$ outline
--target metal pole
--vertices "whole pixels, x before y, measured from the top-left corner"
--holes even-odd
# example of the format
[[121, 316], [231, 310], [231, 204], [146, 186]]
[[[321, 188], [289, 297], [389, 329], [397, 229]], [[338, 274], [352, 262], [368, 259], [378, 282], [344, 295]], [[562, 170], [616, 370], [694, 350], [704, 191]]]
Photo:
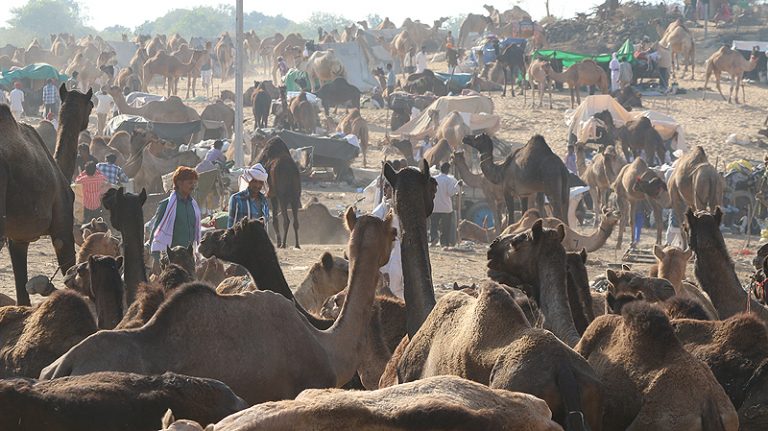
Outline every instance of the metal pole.
[[243, 0], [236, 0], [236, 32], [235, 55], [235, 135], [234, 140], [235, 150], [235, 167], [244, 167], [243, 130], [243, 101], [241, 96], [243, 93], [243, 58], [244, 52], [243, 45], [244, 41], [243, 26]]

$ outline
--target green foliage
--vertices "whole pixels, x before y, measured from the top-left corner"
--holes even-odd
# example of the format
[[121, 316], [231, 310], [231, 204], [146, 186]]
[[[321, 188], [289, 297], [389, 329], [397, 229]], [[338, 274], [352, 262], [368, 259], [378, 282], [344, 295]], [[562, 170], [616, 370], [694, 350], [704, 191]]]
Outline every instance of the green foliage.
[[340, 32], [347, 26], [353, 22], [353, 21], [342, 16], [323, 12], [313, 12], [307, 21], [305, 25], [311, 29], [312, 34], [316, 34], [318, 27], [322, 27], [326, 31], [330, 32], [334, 29], [338, 29]]
[[370, 14], [365, 18], [368, 22], [369, 28], [375, 28], [380, 25], [383, 21], [383, 19], [380, 15], [376, 14]]
[[78, 2], [74, 0], [29, 0], [25, 5], [17, 7], [11, 9], [12, 18], [8, 21], [11, 26], [10, 30], [19, 31], [23, 33], [31, 34], [40, 39], [47, 39], [51, 33], [67, 32], [79, 35], [83, 34], [88, 30], [85, 26], [83, 12]]
[[442, 28], [451, 31], [455, 38], [458, 38], [460, 28], [462, 23], [468, 15], [466, 14], [459, 14], [461, 15], [451, 17], [443, 24]]

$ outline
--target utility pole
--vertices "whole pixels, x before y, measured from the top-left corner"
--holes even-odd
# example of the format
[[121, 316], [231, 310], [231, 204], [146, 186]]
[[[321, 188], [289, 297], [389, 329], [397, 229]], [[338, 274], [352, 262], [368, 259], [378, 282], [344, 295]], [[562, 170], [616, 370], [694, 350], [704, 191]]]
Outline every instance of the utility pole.
[[243, 90], [243, 58], [244, 52], [243, 45], [244, 41], [243, 26], [243, 0], [236, 0], [236, 31], [235, 54], [235, 111], [234, 140], [235, 150], [234, 155], [235, 167], [244, 167], [243, 134], [243, 102], [242, 98]]

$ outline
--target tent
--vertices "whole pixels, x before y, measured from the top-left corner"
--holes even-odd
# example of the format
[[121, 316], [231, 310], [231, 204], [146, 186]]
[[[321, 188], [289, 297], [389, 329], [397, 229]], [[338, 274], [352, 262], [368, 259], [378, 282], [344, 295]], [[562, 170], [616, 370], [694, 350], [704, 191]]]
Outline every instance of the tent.
[[478, 133], [482, 131], [492, 134], [500, 128], [500, 117], [493, 114], [494, 106], [491, 99], [482, 95], [474, 95], [472, 96], [448, 96], [440, 97], [418, 115], [402, 126], [391, 135], [397, 138], [408, 137], [416, 139], [420, 139], [429, 134], [431, 130], [429, 112], [436, 110], [440, 121], [451, 112], [456, 111], [462, 114], [462, 118], [474, 133]]
[[[537, 50], [531, 55], [535, 58], [555, 59], [562, 60], [564, 67], [569, 67], [585, 59], [591, 59], [598, 63], [609, 63], [611, 59], [611, 53], [594, 55], [575, 53], [565, 51], [553, 50]], [[620, 61], [633, 63], [635, 60], [633, 54], [634, 50], [632, 44], [628, 38], [621, 47], [617, 51], [617, 56]]]
[[581, 133], [581, 128], [585, 127], [591, 117], [596, 113], [607, 110], [611, 113], [615, 126], [619, 127], [631, 120], [641, 117], [646, 117], [650, 119], [653, 126], [665, 140], [672, 139], [677, 132], [677, 139], [671, 143], [673, 150], [687, 150], [683, 128], [671, 117], [655, 111], [626, 111], [611, 95], [594, 95], [588, 97], [574, 110], [568, 110], [565, 114], [565, 124], [569, 127], [568, 134], [574, 133], [578, 137]]
[[58, 69], [46, 63], [34, 63], [21, 68], [14, 68], [10, 70], [6, 70], [0, 71], [0, 86], [10, 87], [14, 81], [23, 79], [38, 80], [45, 80], [51, 78], [58, 80], [60, 83], [66, 81], [68, 77], [65, 74], [59, 73]]
[[332, 49], [337, 57], [342, 63], [344, 67], [347, 81], [356, 87], [362, 92], [369, 92], [375, 87], [379, 86], [379, 81], [373, 76], [372, 71], [377, 67], [385, 67], [387, 63], [393, 63], [393, 59], [387, 50], [383, 47], [379, 45], [369, 45], [363, 41], [354, 41], [356, 42], [322, 44], [322, 50]]

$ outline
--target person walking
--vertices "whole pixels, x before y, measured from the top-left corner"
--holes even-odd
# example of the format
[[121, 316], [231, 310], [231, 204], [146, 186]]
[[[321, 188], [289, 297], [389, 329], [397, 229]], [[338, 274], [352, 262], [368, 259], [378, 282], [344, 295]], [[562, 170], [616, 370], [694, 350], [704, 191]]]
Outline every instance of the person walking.
[[191, 195], [197, 186], [198, 176], [194, 169], [188, 167], [180, 166], [174, 172], [172, 179], [174, 188], [169, 197], [161, 201], [154, 216], [154, 221], [150, 237], [151, 243], [151, 252], [156, 262], [159, 261], [160, 253], [170, 247], [180, 246], [185, 247], [192, 245], [198, 245], [200, 241], [200, 227], [201, 213], [197, 203]]
[[415, 57], [416, 73], [420, 73], [424, 72], [427, 68], [427, 61], [426, 48], [422, 45], [421, 49]]
[[57, 91], [56, 87], [53, 83], [53, 79], [49, 78], [45, 84], [42, 89], [42, 99], [44, 106], [44, 118], [48, 118], [49, 114], [57, 115]]
[[107, 179], [97, 168], [97, 164], [91, 161], [86, 164], [85, 169], [76, 179], [74, 183], [82, 186], [83, 206], [84, 211], [82, 223], [90, 222], [92, 219], [102, 217], [101, 202], [101, 198], [104, 193], [109, 187]]
[[129, 179], [121, 167], [115, 164], [117, 159], [117, 154], [110, 154], [106, 156], [106, 162], [96, 164], [98, 169], [106, 178], [109, 183], [118, 186], [124, 183], [128, 183]]
[[269, 212], [269, 204], [265, 195], [262, 191], [268, 178], [268, 174], [265, 169], [261, 164], [257, 163], [242, 174], [239, 180], [240, 185], [239, 189], [240, 191], [231, 195], [228, 206], [229, 212], [227, 226], [229, 228], [233, 227], [237, 222], [244, 218], [253, 219], [263, 218], [265, 226], [268, 226]]
[[660, 89], [666, 93], [669, 89], [669, 83], [670, 69], [672, 66], [672, 56], [669, 47], [658, 43], [657, 46], [656, 51], [658, 55], [658, 60], [657, 64], [659, 72], [660, 84]]
[[386, 96], [388, 97], [394, 92], [397, 82], [396, 75], [394, 72], [393, 67], [391, 63], [387, 63], [386, 67], [387, 73], [386, 83], [387, 87], [386, 89], [387, 93]]
[[114, 105], [114, 99], [107, 92], [107, 86], [102, 86], [100, 90], [93, 95], [97, 102], [96, 106], [97, 122], [97, 134], [103, 134], [105, 128], [108, 114], [111, 112]]
[[437, 183], [437, 189], [434, 199], [434, 208], [430, 220], [430, 235], [432, 244], [436, 245], [439, 239], [440, 244], [444, 247], [449, 247], [452, 243], [452, 234], [453, 208], [452, 197], [457, 194], [460, 183], [453, 176], [449, 175], [450, 167], [450, 163], [446, 162], [440, 166], [440, 174], [434, 177]]
[[14, 83], [14, 89], [10, 92], [9, 96], [10, 102], [10, 108], [12, 113], [16, 120], [20, 120], [22, 118], [24, 111], [23, 102], [24, 104], [25, 98], [24, 93], [22, 89], [22, 84], [19, 80]]
[[617, 57], [617, 53], [612, 53], [612, 58], [609, 63], [609, 67], [611, 74], [611, 91], [612, 93], [620, 90], [620, 84], [619, 80], [620, 74], [620, 63]]
[[446, 43], [446, 56], [449, 73], [452, 75], [455, 71], [455, 70], [458, 65], [458, 51], [454, 47], [452, 43]]

